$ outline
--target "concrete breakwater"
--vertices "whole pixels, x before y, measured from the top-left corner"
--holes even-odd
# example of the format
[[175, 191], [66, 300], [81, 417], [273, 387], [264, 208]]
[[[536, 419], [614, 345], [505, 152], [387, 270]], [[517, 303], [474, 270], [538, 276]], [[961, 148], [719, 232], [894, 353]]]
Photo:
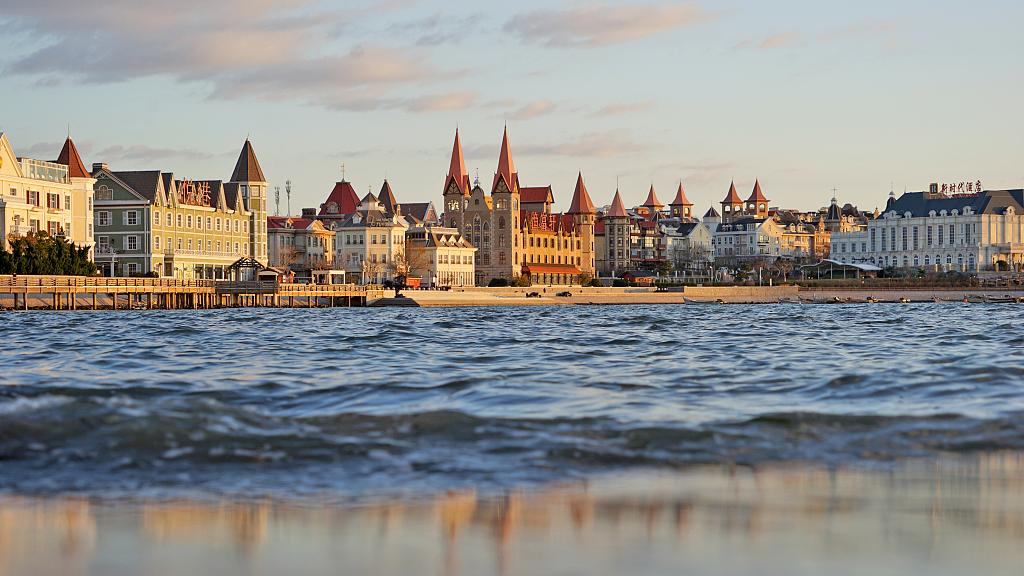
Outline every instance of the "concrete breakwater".
[[[934, 298], [960, 300], [966, 294], [1010, 295], [1024, 297], [1024, 288], [898, 288], [834, 289], [802, 288], [795, 286], [764, 286], [680, 287], [661, 292], [651, 288], [604, 288], [549, 286], [534, 287], [524, 288], [467, 288], [448, 291], [404, 291], [403, 295], [421, 307], [458, 306], [557, 305], [685, 304], [685, 299], [698, 300], [722, 300], [729, 304], [750, 303], [777, 303], [780, 299], [815, 298], [827, 298], [832, 297], [862, 299], [870, 297], [896, 302], [903, 298], [913, 301], [930, 301]], [[539, 297], [526, 297], [535, 291]], [[568, 291], [572, 296], [556, 295]]]

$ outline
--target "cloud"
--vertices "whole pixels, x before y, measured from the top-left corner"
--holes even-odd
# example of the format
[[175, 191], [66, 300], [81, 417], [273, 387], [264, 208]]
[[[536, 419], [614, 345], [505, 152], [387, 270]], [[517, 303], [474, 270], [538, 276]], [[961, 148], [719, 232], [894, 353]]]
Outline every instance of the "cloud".
[[668, 2], [663, 4], [627, 4], [611, 6], [600, 3], [592, 3], [568, 10], [542, 9], [520, 12], [506, 22], [503, 29], [527, 42], [539, 42], [548, 46], [571, 47], [594, 47], [631, 41], [686, 26], [698, 25], [715, 19], [719, 15], [705, 11], [701, 5], [695, 2]]
[[117, 161], [150, 161], [171, 158], [183, 158], [192, 160], [213, 158], [212, 154], [195, 149], [152, 148], [145, 145], [133, 145], [126, 147], [115, 145], [102, 150], [95, 154], [99, 161], [110, 163]]
[[412, 33], [420, 35], [415, 44], [421, 46], [434, 46], [444, 44], [459, 44], [466, 36], [466, 32], [478, 23], [481, 18], [481, 14], [472, 14], [465, 16], [457, 16], [438, 11], [429, 16], [401, 24], [394, 24], [388, 28], [392, 32], [404, 34]]
[[793, 31], [787, 32], [773, 34], [764, 39], [758, 47], [761, 50], [767, 50], [797, 43], [801, 33], [797, 31]]
[[527, 120], [550, 113], [557, 107], [557, 104], [548, 100], [541, 100], [530, 103], [516, 110], [509, 118], [513, 120]]
[[463, 76], [464, 72], [442, 70], [431, 64], [424, 53], [412, 48], [399, 48], [375, 44], [359, 44], [340, 54], [331, 48], [363, 13], [376, 10], [337, 12], [322, 10], [314, 0], [182, 0], [171, 4], [162, 0], [80, 0], [76, 2], [37, 0], [26, 4], [1, 0], [0, 30], [30, 38], [39, 38], [46, 44], [10, 61], [7, 73], [41, 76], [40, 85], [65, 79], [87, 83], [113, 83], [151, 76], [168, 76], [181, 83], [198, 83], [209, 88], [210, 97], [220, 99], [256, 98], [270, 100], [297, 99], [339, 110], [372, 110], [382, 108], [398, 108], [419, 112], [450, 108], [420, 104], [417, 100], [440, 100], [440, 96], [409, 96], [430, 84]]
[[479, 95], [471, 91], [454, 91], [441, 94], [423, 96], [405, 100], [401, 102], [400, 107], [413, 112], [429, 112], [439, 110], [462, 110], [471, 107]]
[[529, 144], [522, 146], [517, 150], [513, 148], [513, 155], [532, 156], [560, 156], [594, 158], [606, 158], [614, 156], [632, 155], [651, 150], [651, 145], [636, 142], [625, 136], [623, 132], [618, 130], [604, 133], [592, 133], [584, 134], [572, 141], [559, 143]]
[[877, 21], [869, 18], [853, 24], [841, 29], [824, 34], [820, 39], [824, 41], [846, 36], [857, 36], [875, 34], [882, 34], [894, 31], [899, 27], [900, 21], [896, 20], [890, 21]]
[[615, 116], [622, 116], [632, 112], [643, 110], [649, 108], [654, 105], [654, 100], [650, 100], [645, 102], [629, 104], [623, 103], [614, 103], [607, 105], [590, 115], [595, 118]]

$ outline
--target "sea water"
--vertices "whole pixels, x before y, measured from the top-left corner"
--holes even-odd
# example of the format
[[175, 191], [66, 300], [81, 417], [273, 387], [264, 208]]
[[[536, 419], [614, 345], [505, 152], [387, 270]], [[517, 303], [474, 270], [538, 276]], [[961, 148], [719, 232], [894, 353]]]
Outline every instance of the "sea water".
[[1024, 556], [1024, 322], [1016, 305], [945, 304], [816, 306], [580, 306], [405, 309], [245, 309], [241, 310], [4, 313], [0, 367], [0, 573], [132, 574], [235, 573], [411, 573], [861, 573], [961, 570], [983, 565], [989, 573], [1013, 572]]

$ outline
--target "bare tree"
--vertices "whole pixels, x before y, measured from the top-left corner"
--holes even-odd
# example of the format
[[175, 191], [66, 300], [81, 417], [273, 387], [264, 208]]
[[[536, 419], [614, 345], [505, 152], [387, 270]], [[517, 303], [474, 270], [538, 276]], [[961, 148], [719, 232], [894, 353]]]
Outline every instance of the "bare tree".
[[670, 261], [672, 262], [676, 271], [686, 271], [701, 272], [706, 271], [709, 265], [713, 261], [710, 248], [702, 244], [687, 241], [684, 245], [675, 244], [669, 256]]
[[396, 250], [387, 266], [387, 270], [393, 275], [406, 277], [426, 274], [430, 272], [429, 252], [423, 244], [407, 237], [404, 244]]
[[783, 280], [787, 279], [788, 275], [792, 270], [794, 266], [792, 261], [779, 257], [773, 264], [774, 269], [778, 270], [781, 279]]

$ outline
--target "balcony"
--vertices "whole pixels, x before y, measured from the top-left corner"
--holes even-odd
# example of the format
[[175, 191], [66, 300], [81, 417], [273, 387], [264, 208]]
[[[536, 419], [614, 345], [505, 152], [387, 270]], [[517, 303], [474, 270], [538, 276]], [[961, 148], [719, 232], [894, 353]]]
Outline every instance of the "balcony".
[[8, 233], [18, 236], [25, 236], [33, 231], [32, 227], [25, 225], [13, 225], [8, 228]]

